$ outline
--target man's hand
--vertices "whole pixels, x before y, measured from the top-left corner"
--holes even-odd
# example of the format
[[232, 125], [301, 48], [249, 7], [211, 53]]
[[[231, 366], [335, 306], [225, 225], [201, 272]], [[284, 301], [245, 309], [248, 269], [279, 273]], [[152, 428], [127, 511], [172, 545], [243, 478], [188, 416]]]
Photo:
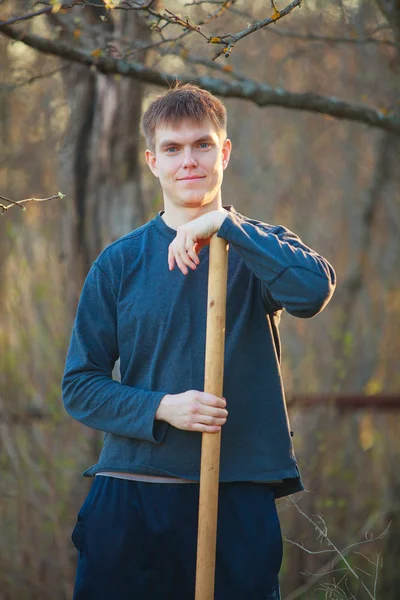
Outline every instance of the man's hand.
[[175, 238], [169, 247], [168, 258], [169, 269], [173, 270], [176, 262], [178, 267], [184, 275], [188, 275], [188, 266], [193, 271], [200, 262], [198, 255], [199, 251], [210, 242], [211, 236], [220, 228], [228, 213], [222, 209], [216, 211], [210, 212], [179, 227]]
[[183, 393], [164, 396], [155, 415], [155, 419], [165, 421], [179, 429], [198, 432], [217, 433], [225, 422], [228, 414], [226, 408], [226, 399], [217, 397], [211, 394], [195, 390], [190, 390]]

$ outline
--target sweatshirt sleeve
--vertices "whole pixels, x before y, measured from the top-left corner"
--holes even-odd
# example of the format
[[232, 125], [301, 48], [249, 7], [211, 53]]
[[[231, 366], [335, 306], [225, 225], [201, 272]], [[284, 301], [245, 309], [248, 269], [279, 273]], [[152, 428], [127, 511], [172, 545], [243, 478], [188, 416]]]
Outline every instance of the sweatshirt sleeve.
[[326, 306], [334, 292], [336, 281], [335, 273], [331, 265], [326, 260], [304, 244], [295, 234], [281, 226], [273, 226], [244, 217], [235, 211], [229, 211], [218, 232], [218, 236], [227, 240], [240, 255], [247, 266], [261, 281], [263, 298], [267, 312], [275, 311], [283, 308], [294, 316], [306, 318], [315, 316]]
[[158, 406], [165, 393], [144, 390], [122, 384], [112, 379], [112, 370], [119, 355], [117, 335], [117, 297], [118, 293], [105, 273], [96, 262], [92, 266], [83, 287], [74, 324], [62, 382], [62, 392], [65, 409], [75, 419], [87, 426], [106, 432], [155, 443], [163, 442], [168, 426], [166, 422], [154, 420]]

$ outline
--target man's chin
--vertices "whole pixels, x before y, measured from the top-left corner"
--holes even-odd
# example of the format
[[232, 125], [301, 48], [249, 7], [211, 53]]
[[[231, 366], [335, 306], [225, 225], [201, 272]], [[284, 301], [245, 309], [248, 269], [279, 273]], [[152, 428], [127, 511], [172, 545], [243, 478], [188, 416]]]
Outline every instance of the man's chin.
[[209, 203], [211, 201], [206, 197], [208, 196], [201, 195], [203, 196], [200, 195], [196, 196], [190, 196], [183, 198], [180, 199], [180, 204], [185, 207], [190, 207], [201, 206]]

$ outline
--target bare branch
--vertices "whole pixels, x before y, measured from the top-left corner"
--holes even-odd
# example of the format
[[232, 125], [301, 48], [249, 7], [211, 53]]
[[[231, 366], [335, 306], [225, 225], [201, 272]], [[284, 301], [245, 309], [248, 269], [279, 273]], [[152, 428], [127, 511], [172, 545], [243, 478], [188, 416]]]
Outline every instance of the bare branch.
[[42, 80], [62, 72], [66, 70], [71, 67], [71, 63], [67, 63], [67, 64], [54, 70], [42, 74], [34, 75], [26, 79], [18, 81], [14, 84], [10, 84], [0, 85], [0, 89], [3, 89], [8, 91], [12, 91], [20, 87], [34, 83], [39, 80]]
[[[190, 22], [189, 18], [183, 19], [169, 10], [165, 9], [168, 19], [184, 28], [186, 30], [190, 30], [198, 33], [207, 40], [207, 43], [220, 45], [224, 46], [213, 56], [213, 61], [223, 54], [228, 58], [233, 48], [238, 41], [260, 29], [274, 23], [281, 18], [288, 15], [295, 8], [301, 5], [302, 0], [295, 0], [284, 9], [282, 11], [278, 11], [273, 0], [271, 0], [271, 5], [274, 11], [271, 17], [265, 19], [257, 22], [243, 30], [233, 35], [229, 34], [214, 36], [208, 36], [203, 33], [200, 25], [194, 25]], [[232, 2], [222, 2], [221, 8], [214, 14], [210, 16], [210, 20], [219, 16], [225, 10], [231, 6]]]
[[374, 595], [376, 595], [378, 579], [379, 566], [381, 554], [379, 553], [377, 556], [376, 567], [375, 571], [374, 590]]
[[[149, 0], [149, 2], [144, 4], [138, 3], [133, 4], [126, 1], [113, 5], [112, 10], [135, 11], [145, 11], [151, 8], [155, 1], [156, 0]], [[99, 9], [104, 9], [108, 10], [106, 4], [100, 5], [97, 3], [86, 0], [78, 0], [72, 5], [62, 5], [59, 9], [69, 9], [76, 5], [77, 6], [85, 7], [86, 6]], [[47, 6], [54, 6], [43, 0], [38, 0], [36, 4], [43, 4]]]
[[[4, 205], [0, 204], [0, 208], [2, 209], [2, 214], [9, 208], [14, 205], [20, 205], [20, 203], [7, 198], [2, 196], [0, 196], [0, 199], [4, 200], [11, 203], [10, 206], [6, 207]], [[24, 207], [20, 206], [21, 209], [26, 210]]]
[[1, 214], [3, 214], [13, 206], [18, 206], [25, 211], [26, 209], [22, 204], [33, 201], [38, 202], [43, 202], [57, 198], [62, 199], [66, 196], [59, 191], [57, 194], [48, 198], [42, 198], [42, 199], [31, 197], [33, 198], [21, 199], [23, 200], [14, 201], [6, 197], [0, 196], [0, 199], [10, 203], [8, 206], [0, 204]]
[[198, 0], [196, 1], [191, 2], [187, 2], [183, 5], [188, 6], [195, 6], [207, 4], [208, 5], [221, 5], [221, 1], [219, 0]]
[[323, 36], [312, 33], [303, 34], [298, 32], [276, 28], [270, 28], [268, 31], [279, 36], [288, 38], [314, 42], [321, 42], [331, 44], [371, 44], [386, 45], [395, 47], [399, 47], [397, 43], [391, 40], [381, 40], [376, 38], [366, 37], [341, 37]]
[[335, 553], [335, 549], [329, 549], [313, 551], [309, 549], [307, 549], [304, 545], [294, 541], [287, 538], [285, 538], [285, 541], [293, 545], [298, 547], [302, 550], [311, 555], [316, 554], [331, 553]]
[[214, 60], [223, 54], [227, 57], [229, 57], [231, 51], [237, 42], [247, 36], [263, 28], [276, 22], [283, 17], [288, 15], [295, 8], [301, 5], [302, 0], [293, 0], [286, 8], [279, 11], [276, 8], [274, 3], [272, 3], [274, 11], [272, 16], [263, 20], [258, 21], [252, 25], [249, 26], [245, 29], [231, 36], [225, 36], [228, 42], [228, 45], [218, 52], [213, 58]]
[[[365, 44], [386, 45], [398, 48], [399, 44], [392, 40], [383, 40], [372, 37], [374, 34], [384, 30], [391, 30], [390, 25], [384, 23], [365, 31], [361, 35], [343, 37], [325, 36], [312, 33], [308, 33], [304, 34], [296, 31], [286, 30], [279, 27], [271, 27], [264, 30], [264, 34], [272, 33], [281, 37], [293, 39], [297, 39], [309, 42], [317, 42], [329, 44], [355, 44], [361, 45]], [[245, 19], [248, 21], [253, 17], [249, 12], [234, 8], [230, 8], [232, 13]]]
[[[321, 525], [310, 517], [303, 511], [299, 507], [296, 501], [290, 498], [290, 501], [298, 511], [314, 528], [318, 533], [319, 537], [323, 538], [332, 549], [336, 552], [336, 557], [329, 563], [332, 569], [328, 570], [325, 564], [317, 573], [313, 574], [315, 577], [320, 578], [332, 572], [340, 571], [341, 569], [334, 570], [335, 565], [342, 560], [347, 568], [348, 572], [352, 574], [357, 580], [359, 584], [366, 592], [372, 600], [376, 600], [376, 590], [377, 572], [375, 573], [374, 592], [373, 596], [369, 589], [360, 578], [356, 572], [357, 570], [362, 572], [369, 576], [370, 574], [357, 567], [350, 567], [349, 563], [345, 557], [349, 552], [350, 548], [366, 543], [370, 543], [381, 538], [387, 534], [389, 526], [379, 536], [373, 537], [372, 535], [368, 536], [366, 541], [363, 541], [350, 545], [343, 550], [338, 549], [328, 536], [327, 528], [324, 519], [319, 515], [316, 517], [321, 521]], [[309, 590], [315, 583], [314, 581], [304, 586], [297, 590], [288, 596], [287, 600], [294, 600], [300, 597], [305, 592]], [[337, 591], [341, 591], [339, 587], [343, 577], [338, 584], [323, 584], [321, 588], [331, 588]], [[323, 550], [316, 552], [310, 551], [295, 542], [288, 540], [291, 543], [298, 546], [310, 554], [327, 552]], [[371, 520], [371, 518], [365, 528], [369, 529]], [[351, 593], [348, 587], [347, 592]]]
[[175, 23], [179, 25], [185, 29], [197, 32], [209, 42], [210, 38], [201, 31], [201, 27], [199, 25], [195, 26], [190, 23], [189, 18], [185, 20], [182, 19], [182, 18], [175, 14], [171, 11], [167, 9], [165, 9], [166, 12], [170, 20]]
[[[5, 25], [10, 25], [19, 22], [29, 20], [38, 16], [45, 14], [50, 13], [54, 11], [54, 5], [49, 5], [35, 12], [29, 13], [28, 14], [16, 17], [13, 17], [5, 21], [0, 21], [0, 28]], [[65, 5], [61, 4], [58, 10], [63, 9], [68, 9], [72, 8], [78, 4], [79, 0], [75, 0], [71, 3]]]
[[35, 17], [52, 11], [52, 7], [47, 7], [33, 13], [29, 13], [25, 15], [14, 17], [11, 18], [5, 21], [0, 22], [0, 27], [31, 19]]
[[[195, 25], [190, 22], [189, 17], [185, 19], [165, 8], [165, 14], [161, 14], [152, 10], [151, 6], [155, 0], [151, 0], [146, 4], [137, 4], [133, 5], [126, 1], [120, 3], [113, 6], [113, 10], [136, 10], [146, 12], [158, 19], [153, 29], [160, 31], [169, 24], [177, 24], [186, 31], [198, 32], [209, 44], [219, 44], [223, 46], [221, 50], [217, 52], [213, 58], [214, 61], [223, 54], [228, 59], [233, 48], [238, 41], [251, 34], [273, 23], [292, 12], [293, 9], [301, 5], [302, 0], [293, 0], [287, 7], [280, 11], [277, 10], [274, 2], [270, 2], [273, 9], [273, 16], [257, 22], [243, 30], [233, 35], [229, 34], [214, 36], [209, 36], [202, 32], [201, 26], [220, 16], [226, 10], [232, 6], [234, 0], [227, 0], [220, 2], [220, 6], [213, 15], [209, 15], [209, 19]], [[68, 9], [73, 6], [92, 6], [99, 8], [97, 4], [84, 0], [77, 0], [71, 5], [63, 5], [59, 8]], [[160, 25], [164, 20], [165, 23], [161, 28]], [[51, 6], [47, 10], [52, 11]], [[107, 18], [103, 16], [103, 21]]]
[[13, 39], [21, 41], [41, 52], [61, 57], [65, 59], [96, 68], [100, 72], [106, 74], [117, 74], [164, 87], [175, 84], [177, 79], [198, 85], [221, 97], [238, 98], [248, 100], [261, 107], [270, 106], [278, 106], [296, 110], [302, 110], [324, 114], [334, 117], [362, 123], [400, 135], [400, 118], [395, 115], [385, 114], [380, 110], [361, 104], [345, 101], [338, 98], [311, 93], [295, 93], [279, 88], [273, 88], [265, 84], [248, 81], [228, 81], [207, 76], [199, 77], [181, 75], [177, 76], [147, 68], [142, 63], [130, 63], [110, 57], [97, 57], [87, 50], [74, 48], [64, 43], [51, 40], [32, 34], [15, 31], [11, 26], [3, 26], [0, 31], [5, 35]]
[[346, 553], [352, 548], [357, 547], [364, 544], [373, 542], [381, 539], [387, 535], [391, 524], [390, 522], [387, 527], [385, 529], [379, 536], [374, 537], [372, 536], [366, 538], [368, 539], [358, 542], [354, 543], [348, 546], [341, 551]]
[[375, 600], [374, 596], [372, 595], [370, 591], [367, 587], [360, 579], [360, 578], [354, 569], [347, 560], [346, 558], [332, 541], [327, 535], [325, 523], [323, 522], [322, 517], [319, 517], [322, 521], [324, 525], [324, 530], [304, 512], [298, 506], [293, 500], [292, 502], [296, 508], [300, 513], [314, 528], [319, 534], [337, 553], [341, 558], [348, 570], [360, 583], [363, 588], [371, 599], [371, 600]]

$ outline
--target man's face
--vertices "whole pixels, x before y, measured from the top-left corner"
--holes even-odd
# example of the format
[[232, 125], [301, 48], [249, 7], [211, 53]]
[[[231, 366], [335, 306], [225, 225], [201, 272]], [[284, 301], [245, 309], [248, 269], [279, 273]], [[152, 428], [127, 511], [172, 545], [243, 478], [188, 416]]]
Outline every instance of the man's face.
[[164, 199], [178, 207], [196, 207], [218, 201], [223, 177], [223, 171], [228, 165], [231, 148], [231, 141], [225, 138], [224, 132], [217, 132], [210, 120], [200, 124], [185, 118], [178, 126], [168, 125], [157, 128], [155, 138], [155, 148], [154, 153], [146, 149], [146, 160], [154, 175], [159, 178], [164, 195]]

